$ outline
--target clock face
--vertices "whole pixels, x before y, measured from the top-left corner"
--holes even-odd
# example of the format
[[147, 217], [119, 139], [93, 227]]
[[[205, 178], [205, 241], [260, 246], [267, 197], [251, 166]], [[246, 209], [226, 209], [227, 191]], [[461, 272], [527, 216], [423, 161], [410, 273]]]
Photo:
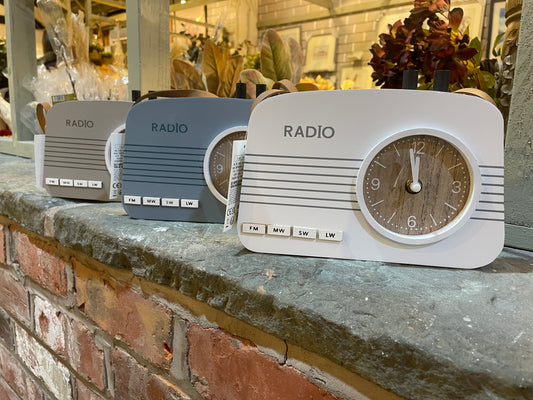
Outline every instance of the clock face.
[[402, 243], [413, 244], [423, 244], [438, 241], [452, 233], [466, 222], [472, 211], [473, 199], [476, 185], [473, 158], [451, 141], [448, 135], [436, 131], [419, 129], [413, 134], [402, 135], [377, 147], [363, 163], [357, 185], [357, 197], [363, 213], [370, 224], [386, 237]]
[[204, 176], [213, 195], [222, 202], [226, 204], [228, 193], [231, 167], [232, 165], [232, 157], [233, 141], [246, 139], [246, 127], [235, 127], [237, 128], [227, 130], [218, 135], [211, 143], [207, 150], [204, 161]]

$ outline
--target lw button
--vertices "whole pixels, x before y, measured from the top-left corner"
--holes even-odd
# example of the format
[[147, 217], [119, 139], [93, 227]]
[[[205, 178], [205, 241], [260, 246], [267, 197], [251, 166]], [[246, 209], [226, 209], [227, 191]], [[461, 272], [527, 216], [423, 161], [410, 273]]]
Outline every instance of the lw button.
[[247, 223], [243, 223], [242, 226], [242, 232], [244, 233], [257, 234], [261, 234], [261, 235], [265, 234], [266, 230], [266, 225], [262, 224]]
[[298, 238], [309, 239], [313, 240], [316, 239], [317, 231], [317, 229], [313, 228], [301, 227], [295, 226], [294, 228], [293, 226], [293, 231], [292, 236]]
[[199, 201], [197, 200], [185, 199], [181, 199], [181, 207], [184, 208], [199, 208]]
[[328, 230], [320, 230], [319, 233], [319, 240], [336, 241], [338, 242], [342, 241], [343, 236], [343, 232], [342, 231]]

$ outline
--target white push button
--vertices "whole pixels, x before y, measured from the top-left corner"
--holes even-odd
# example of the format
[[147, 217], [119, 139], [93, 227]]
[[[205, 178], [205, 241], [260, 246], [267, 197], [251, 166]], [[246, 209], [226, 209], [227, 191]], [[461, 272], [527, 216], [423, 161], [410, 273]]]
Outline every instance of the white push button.
[[150, 206], [159, 206], [160, 204], [160, 198], [156, 197], [143, 197], [143, 205]]
[[141, 196], [124, 195], [124, 204], [136, 205], [140, 205], [141, 203]]
[[262, 224], [247, 223], [243, 223], [242, 226], [242, 232], [244, 233], [259, 234], [265, 234], [266, 230], [266, 225]]
[[321, 230], [323, 229], [319, 230], [319, 240], [335, 241], [339, 242], [342, 241], [343, 235], [343, 231], [329, 230]]
[[89, 180], [88, 183], [89, 188], [100, 189], [102, 188], [102, 182], [100, 181], [95, 181]]
[[181, 207], [186, 208], [199, 208], [199, 202], [198, 200], [188, 199], [181, 199]]
[[88, 181], [86, 180], [74, 180], [74, 187], [77, 187], [84, 188], [88, 187]]
[[268, 225], [267, 228], [267, 233], [268, 235], [281, 236], [290, 236], [290, 226], [282, 225]]
[[316, 239], [317, 231], [318, 230], [314, 228], [302, 227], [294, 226], [293, 229], [292, 236], [294, 237], [306, 239], [312, 239], [312, 240]]
[[57, 178], [51, 178], [47, 177], [46, 179], [45, 177], [45, 184], [47, 185], [54, 186], [58, 186], [59, 184], [59, 179]]
[[162, 198], [161, 200], [163, 208], [164, 207], [179, 207], [180, 205], [180, 200], [177, 198]]
[[59, 182], [60, 186], [68, 186], [72, 187], [73, 185], [73, 181], [74, 180], [70, 179], [61, 178]]

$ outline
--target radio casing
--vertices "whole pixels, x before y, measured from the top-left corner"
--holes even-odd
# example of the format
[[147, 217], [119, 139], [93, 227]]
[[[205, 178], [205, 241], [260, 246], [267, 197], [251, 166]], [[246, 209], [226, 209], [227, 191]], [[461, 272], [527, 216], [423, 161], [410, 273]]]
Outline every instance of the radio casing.
[[[377, 89], [291, 93], [267, 99], [255, 107], [250, 119], [238, 219], [238, 236], [245, 247], [256, 252], [378, 261], [457, 268], [476, 268], [490, 263], [502, 250], [504, 239], [504, 198], [503, 119], [498, 109], [484, 99], [460, 94], [411, 90]], [[455, 233], [433, 243], [400, 243], [382, 235], [366, 220], [357, 201], [356, 184], [360, 167], [374, 148], [398, 133], [412, 130], [423, 130], [444, 132], [470, 151], [477, 163], [480, 192], [467, 221]]]
[[187, 98], [162, 98], [140, 102], [133, 107], [127, 117], [125, 138], [122, 201], [125, 211], [133, 218], [176, 221], [220, 223], [224, 221], [225, 204], [217, 198], [208, 184], [209, 177], [204, 174], [204, 158], [214, 139], [224, 132], [231, 132], [235, 130], [245, 130], [249, 119], [252, 100], [231, 98], [201, 97], [189, 97]]
[[44, 150], [43, 185], [50, 195], [57, 197], [88, 200], [105, 201], [120, 201], [120, 196], [116, 196], [116, 200], [110, 200], [110, 191], [120, 191], [120, 180], [118, 176], [113, 182], [116, 188], [112, 188], [112, 172], [109, 167], [109, 155], [105, 155], [109, 148], [109, 142], [111, 134], [123, 131], [127, 115], [132, 106], [132, 102], [122, 101], [69, 101], [53, 105], [46, 115], [46, 130]]

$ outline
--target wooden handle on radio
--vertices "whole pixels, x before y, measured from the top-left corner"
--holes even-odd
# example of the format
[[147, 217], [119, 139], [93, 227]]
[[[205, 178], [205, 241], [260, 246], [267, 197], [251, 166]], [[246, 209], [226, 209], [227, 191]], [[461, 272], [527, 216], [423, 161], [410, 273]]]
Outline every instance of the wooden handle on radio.
[[275, 82], [271, 89], [266, 91], [262, 93], [255, 99], [253, 105], [252, 103], [251, 111], [261, 102], [266, 99], [272, 97], [282, 94], [294, 92], [297, 92], [298, 90], [294, 84], [288, 79], [286, 79]]
[[174, 98], [185, 97], [219, 97], [207, 91], [192, 89], [182, 89], [180, 90], [163, 90], [146, 93], [137, 99], [134, 104], [136, 104], [146, 99], [154, 99], [158, 97]]
[[42, 103], [38, 103], [36, 107], [36, 112], [38, 121], [43, 133], [45, 133], [46, 123], [46, 114], [52, 106], [48, 103], [44, 102]]

